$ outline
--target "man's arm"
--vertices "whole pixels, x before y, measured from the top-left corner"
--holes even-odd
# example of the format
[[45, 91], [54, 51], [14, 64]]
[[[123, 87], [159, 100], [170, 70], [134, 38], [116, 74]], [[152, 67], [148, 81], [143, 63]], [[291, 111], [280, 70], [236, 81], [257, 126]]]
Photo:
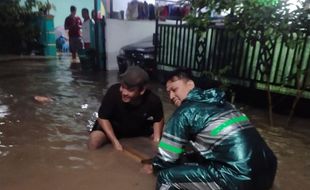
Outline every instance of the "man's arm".
[[83, 23], [81, 19], [81, 18], [78, 17], [78, 18], [77, 24], [80, 30], [82, 27], [82, 23]]
[[165, 125], [165, 127], [162, 138], [160, 140], [158, 147], [158, 151], [157, 155], [153, 159], [153, 170], [156, 172], [160, 170], [169, 168], [174, 167], [178, 164], [177, 161], [180, 157], [185, 151], [184, 147], [189, 141], [189, 127], [191, 124], [188, 116], [189, 114], [184, 111], [186, 108], [185, 105], [182, 109], [178, 108], [173, 115]]
[[111, 142], [113, 146], [116, 150], [118, 150], [122, 151], [123, 149], [123, 148], [119, 141], [116, 137], [111, 124], [109, 120], [103, 119], [98, 118], [98, 122], [101, 127], [104, 131], [107, 136], [107, 137]]
[[68, 16], [65, 20], [64, 26], [65, 30], [69, 30], [69, 20]]
[[163, 117], [159, 122], [155, 122], [153, 125], [153, 141], [155, 142], [159, 142], [162, 134], [164, 123]]

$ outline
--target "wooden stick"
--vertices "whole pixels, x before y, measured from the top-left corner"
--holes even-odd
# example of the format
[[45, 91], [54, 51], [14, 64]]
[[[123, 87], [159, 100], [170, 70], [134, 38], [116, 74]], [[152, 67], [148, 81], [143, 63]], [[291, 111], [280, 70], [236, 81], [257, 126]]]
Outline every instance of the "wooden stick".
[[148, 156], [141, 153], [133, 148], [125, 146], [125, 148], [123, 145], [123, 151], [124, 153], [132, 158], [137, 161], [141, 163], [146, 163], [148, 159], [149, 160], [152, 159], [148, 157]]

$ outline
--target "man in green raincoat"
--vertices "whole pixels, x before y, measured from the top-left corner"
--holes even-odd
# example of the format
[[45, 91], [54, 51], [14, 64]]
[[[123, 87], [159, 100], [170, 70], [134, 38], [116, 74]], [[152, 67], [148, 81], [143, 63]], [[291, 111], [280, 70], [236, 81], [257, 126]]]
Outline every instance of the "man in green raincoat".
[[240, 112], [232, 105], [224, 100], [224, 92], [216, 88], [205, 90], [195, 88], [195, 84], [191, 77], [190, 73], [183, 70], [176, 70], [169, 78], [166, 84], [166, 88], [171, 101], [178, 107], [167, 123], [162, 137], [158, 146], [158, 153], [153, 160], [152, 165], [145, 165], [144, 169], [146, 173], [158, 172], [158, 176], [156, 189], [163, 190], [187, 189], [212, 190], [266, 190], [271, 188], [274, 180], [277, 166], [277, 160], [274, 154], [250, 122], [247, 116]]

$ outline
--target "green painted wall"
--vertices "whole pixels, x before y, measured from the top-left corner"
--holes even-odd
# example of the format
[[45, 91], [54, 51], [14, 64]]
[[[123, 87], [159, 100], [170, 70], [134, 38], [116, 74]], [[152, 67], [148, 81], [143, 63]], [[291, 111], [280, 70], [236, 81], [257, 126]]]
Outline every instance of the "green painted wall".
[[[64, 21], [66, 17], [70, 14], [70, 6], [73, 5], [77, 7], [77, 15], [82, 18], [81, 13], [81, 9], [84, 8], [88, 8], [90, 11], [94, 9], [94, 0], [49, 0], [49, 2], [55, 5], [56, 9], [57, 10], [52, 10], [51, 13], [52, 14], [54, 15], [54, 25], [55, 27], [64, 25]], [[42, 0], [43, 2], [45, 1], [43, 0]]]
[[[94, 0], [49, 0], [49, 2], [55, 5], [56, 9], [51, 11], [51, 14], [54, 15], [54, 25], [55, 27], [64, 25], [64, 21], [66, 17], [70, 14], [70, 6], [73, 5], [77, 7], [77, 15], [81, 17], [81, 9], [84, 8], [88, 8], [90, 11], [94, 9]], [[21, 4], [24, 4], [24, 1], [26, 0], [21, 0]], [[46, 2], [48, 0], [41, 0], [42, 2]]]

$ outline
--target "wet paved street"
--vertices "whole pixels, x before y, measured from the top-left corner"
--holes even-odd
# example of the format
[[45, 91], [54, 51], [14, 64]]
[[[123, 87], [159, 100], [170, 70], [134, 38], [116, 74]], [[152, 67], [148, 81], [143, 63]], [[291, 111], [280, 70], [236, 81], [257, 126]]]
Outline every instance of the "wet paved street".
[[[95, 190], [99, 189], [112, 190], [118, 189], [137, 190], [154, 189], [155, 177], [140, 173], [141, 165], [123, 153], [115, 151], [109, 145], [97, 151], [88, 151], [86, 145], [89, 127], [92, 123], [91, 119], [98, 108], [102, 96], [110, 85], [118, 81], [117, 71], [92, 73], [94, 72], [81, 71], [77, 65], [71, 65], [67, 56], [61, 59], [37, 60], [24, 59], [13, 61], [0, 61], [0, 190], [31, 190], [35, 189], [54, 190], [81, 190], [90, 189]], [[280, 127], [271, 128], [267, 126], [267, 112], [242, 105], [237, 105], [248, 114], [278, 157], [279, 166], [274, 189], [285, 190], [308, 190], [310, 186], [310, 119], [295, 119], [292, 126], [293, 130], [286, 130]], [[164, 103], [166, 119], [171, 114], [174, 108], [168, 101], [164, 88], [158, 84], [152, 84], [151, 88], [160, 96]], [[33, 99], [36, 95], [49, 97], [52, 101], [45, 103], [39, 103]], [[276, 116], [277, 126], [282, 126], [286, 116]]]

